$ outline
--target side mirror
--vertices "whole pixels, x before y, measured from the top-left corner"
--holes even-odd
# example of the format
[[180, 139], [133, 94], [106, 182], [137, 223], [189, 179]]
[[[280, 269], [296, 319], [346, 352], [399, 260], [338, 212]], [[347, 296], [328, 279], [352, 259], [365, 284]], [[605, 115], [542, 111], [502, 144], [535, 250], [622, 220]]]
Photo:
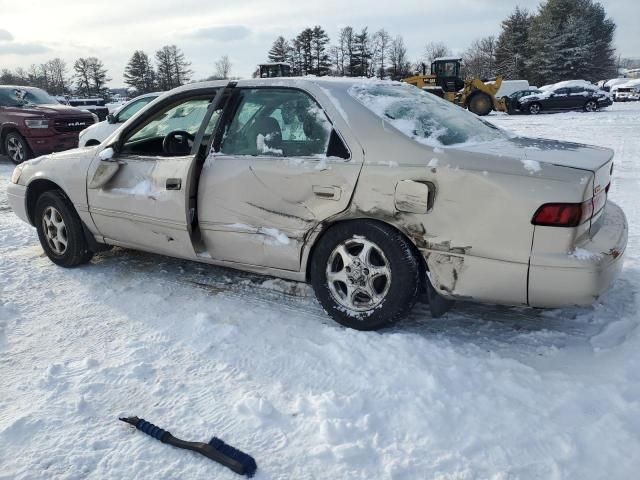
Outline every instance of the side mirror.
[[117, 123], [117, 118], [112, 114], [108, 114], [106, 118], [108, 123], [110, 124], [114, 124]]

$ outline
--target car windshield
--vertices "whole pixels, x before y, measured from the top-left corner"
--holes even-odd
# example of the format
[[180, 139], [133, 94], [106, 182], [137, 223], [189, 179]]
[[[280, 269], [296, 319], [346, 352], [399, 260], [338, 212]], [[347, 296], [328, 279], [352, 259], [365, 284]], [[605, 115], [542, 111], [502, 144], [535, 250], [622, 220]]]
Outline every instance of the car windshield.
[[396, 83], [372, 83], [356, 84], [349, 89], [349, 94], [374, 113], [388, 122], [404, 134], [420, 143], [434, 147], [486, 142], [506, 138], [506, 134], [501, 130], [459, 107], [432, 94], [423, 91], [411, 85]]
[[541, 91], [537, 90], [526, 90], [524, 91], [519, 91], [512, 94], [511, 97], [516, 99], [519, 98], [526, 96], [538, 94], [542, 93]]
[[13, 88], [4, 88], [0, 89], [0, 105], [13, 106], [19, 106], [27, 104], [35, 105], [58, 104], [59, 102], [54, 98], [41, 89], [33, 88], [26, 88], [17, 87]]

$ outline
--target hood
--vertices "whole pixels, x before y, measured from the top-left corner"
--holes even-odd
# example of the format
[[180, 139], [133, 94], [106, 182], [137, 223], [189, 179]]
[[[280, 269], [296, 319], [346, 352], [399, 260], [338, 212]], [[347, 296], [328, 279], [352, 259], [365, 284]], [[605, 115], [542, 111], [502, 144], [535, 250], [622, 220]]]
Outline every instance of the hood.
[[46, 105], [29, 105], [17, 108], [23, 115], [35, 115], [47, 117], [69, 116], [78, 117], [84, 117], [93, 118], [90, 113], [83, 111], [78, 108], [60, 104], [50, 104]]
[[460, 147], [459, 150], [501, 157], [508, 157], [523, 161], [523, 160], [590, 171], [594, 173], [613, 158], [614, 153], [611, 149], [576, 143], [544, 139], [521, 137], [515, 137], [501, 141]]

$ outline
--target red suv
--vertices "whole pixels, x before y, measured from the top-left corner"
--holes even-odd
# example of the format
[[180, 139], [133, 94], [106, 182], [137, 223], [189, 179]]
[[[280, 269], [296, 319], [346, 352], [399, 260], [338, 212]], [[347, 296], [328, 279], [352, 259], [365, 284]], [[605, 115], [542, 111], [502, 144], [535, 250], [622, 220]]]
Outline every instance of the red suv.
[[43, 90], [32, 87], [10, 86], [0, 86], [0, 153], [5, 153], [14, 163], [18, 164], [32, 157], [70, 149], [78, 147], [78, 133], [94, 123], [94, 117], [88, 112], [61, 104]]

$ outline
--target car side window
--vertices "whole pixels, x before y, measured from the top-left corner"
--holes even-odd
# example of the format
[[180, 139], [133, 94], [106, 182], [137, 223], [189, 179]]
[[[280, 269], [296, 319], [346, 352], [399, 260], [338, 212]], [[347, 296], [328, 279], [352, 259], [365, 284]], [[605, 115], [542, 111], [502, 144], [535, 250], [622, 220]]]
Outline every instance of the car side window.
[[222, 153], [229, 155], [272, 156], [281, 157], [323, 157], [327, 155], [333, 129], [332, 125], [323, 110], [311, 96], [301, 90], [282, 88], [263, 88], [261, 89], [249, 89], [240, 91], [240, 100], [235, 114], [228, 126], [220, 149]]
[[117, 120], [119, 123], [123, 123], [130, 119], [133, 115], [139, 111], [145, 106], [152, 101], [156, 97], [146, 97], [138, 100], [128, 105], [119, 112], [117, 116]]
[[553, 92], [557, 95], [566, 95], [569, 93], [569, 89], [567, 88], [561, 88]]
[[168, 107], [154, 114], [142, 125], [128, 135], [123, 146], [123, 152], [141, 155], [166, 156], [174, 156], [180, 154], [187, 154], [190, 150], [196, 135], [201, 126], [213, 96], [205, 98], [190, 98]]

